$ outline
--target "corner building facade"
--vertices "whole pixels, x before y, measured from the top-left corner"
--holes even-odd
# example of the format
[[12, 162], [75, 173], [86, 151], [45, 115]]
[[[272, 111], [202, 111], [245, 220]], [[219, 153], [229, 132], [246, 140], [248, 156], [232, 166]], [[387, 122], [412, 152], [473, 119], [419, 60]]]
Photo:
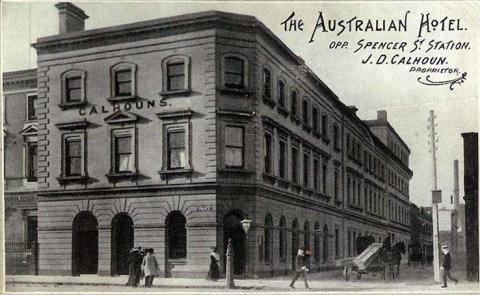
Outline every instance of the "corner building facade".
[[[304, 245], [312, 250], [311, 269], [315, 271], [334, 267], [336, 259], [353, 256], [356, 236], [372, 235], [379, 241], [390, 235], [396, 240], [409, 243], [408, 182], [412, 174], [406, 162], [390, 150], [350, 108], [346, 106], [273, 33], [254, 17], [220, 12], [205, 12], [87, 31], [76, 31], [38, 39], [35, 45], [38, 55], [38, 150], [48, 154], [38, 160], [38, 227], [40, 273], [72, 275], [95, 273], [102, 275], [126, 274], [126, 255], [132, 246], [153, 247], [163, 275], [167, 277], [193, 276], [204, 277], [208, 270], [210, 246], [219, 246], [222, 270], [225, 266], [226, 241], [232, 237], [235, 253], [235, 274], [250, 276], [269, 276], [288, 273], [294, 266], [294, 258], [298, 247]], [[388, 170], [400, 175], [407, 190], [402, 192], [387, 181]], [[241, 220], [253, 220], [248, 234], [242, 230]], [[395, 200], [395, 209], [387, 207]], [[78, 9], [72, 5], [63, 9]]]

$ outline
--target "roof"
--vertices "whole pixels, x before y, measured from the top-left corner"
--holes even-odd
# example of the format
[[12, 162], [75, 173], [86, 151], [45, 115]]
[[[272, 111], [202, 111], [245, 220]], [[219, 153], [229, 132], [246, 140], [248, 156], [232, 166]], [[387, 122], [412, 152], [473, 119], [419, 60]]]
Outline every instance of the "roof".
[[365, 124], [369, 126], [370, 127], [387, 127], [397, 138], [405, 147], [408, 151], [410, 154], [410, 150], [408, 146], [398, 134], [388, 121], [386, 122], [384, 122], [380, 120], [374, 119], [376, 120], [364, 120]]
[[3, 73], [3, 78], [2, 83], [5, 88], [12, 87], [23, 87], [36, 88], [37, 78], [37, 69], [28, 69], [30, 70], [25, 70], [6, 72]]

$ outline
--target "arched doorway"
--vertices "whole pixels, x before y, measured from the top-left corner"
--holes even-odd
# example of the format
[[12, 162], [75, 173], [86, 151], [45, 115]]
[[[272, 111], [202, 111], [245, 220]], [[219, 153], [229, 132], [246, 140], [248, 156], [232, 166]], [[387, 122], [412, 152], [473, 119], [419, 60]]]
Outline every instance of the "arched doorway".
[[165, 277], [171, 277], [171, 271], [173, 264], [175, 261], [179, 262], [187, 258], [187, 240], [186, 219], [181, 211], [173, 211], [166, 217], [166, 221], [165, 256], [166, 268]]
[[74, 218], [72, 229], [73, 229], [72, 246], [72, 275], [89, 274], [96, 274], [98, 270], [98, 224], [94, 215], [91, 212], [85, 211], [80, 213]]
[[295, 264], [296, 256], [298, 252], [299, 246], [298, 227], [298, 223], [297, 219], [295, 219], [292, 224], [292, 265], [292, 269], [295, 270]]
[[129, 215], [125, 213], [119, 213], [114, 217], [112, 221], [111, 240], [111, 271], [112, 275], [124, 275], [128, 274], [128, 261], [129, 251], [133, 248], [134, 244], [134, 234], [133, 221]]
[[229, 213], [224, 220], [224, 250], [223, 261], [224, 259], [223, 268], [225, 273], [226, 259], [226, 253], [228, 241], [229, 237], [232, 239], [233, 249], [235, 257], [234, 262], [234, 274], [240, 275], [245, 273], [246, 260], [246, 250], [245, 233], [242, 226], [241, 221], [243, 217], [241, 213]]

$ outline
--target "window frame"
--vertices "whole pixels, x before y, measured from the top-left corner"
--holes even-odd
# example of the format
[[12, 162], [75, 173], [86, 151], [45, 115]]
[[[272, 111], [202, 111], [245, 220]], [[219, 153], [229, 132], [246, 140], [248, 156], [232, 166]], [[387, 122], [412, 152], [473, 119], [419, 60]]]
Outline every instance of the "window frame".
[[[295, 88], [291, 88], [290, 91], [290, 113], [293, 119], [299, 120], [299, 93], [297, 89]], [[293, 95], [295, 92], [295, 96]]]
[[[123, 176], [121, 175], [129, 176], [133, 176], [137, 175], [138, 171], [138, 160], [137, 137], [137, 130], [136, 126], [130, 126], [128, 127], [124, 127], [112, 128], [110, 134], [110, 164], [111, 162], [110, 171], [109, 175], [118, 176]], [[133, 170], [129, 171], [117, 171], [117, 158], [116, 143], [116, 139], [122, 137], [127, 137], [127, 136], [131, 137], [130, 148], [133, 162], [131, 166]]]
[[[88, 176], [87, 175], [86, 168], [86, 151], [85, 132], [74, 132], [62, 134], [62, 153], [61, 174], [61, 178], [70, 179], [74, 179]], [[81, 161], [80, 174], [78, 175], [70, 175], [67, 171], [67, 142], [71, 141], [80, 141], [80, 152], [81, 158], [80, 163]]]
[[[161, 171], [168, 171], [172, 172], [179, 171], [177, 172], [186, 171], [192, 171], [191, 156], [191, 144], [190, 125], [188, 121], [184, 121], [182, 122], [172, 122], [164, 123], [162, 127], [163, 138], [162, 161], [162, 166]], [[170, 167], [169, 159], [169, 134], [178, 132], [184, 132], [185, 163], [185, 167]]]
[[[222, 89], [235, 92], [244, 92], [248, 91], [250, 85], [249, 80], [249, 62], [247, 58], [240, 54], [236, 53], [224, 53], [221, 58], [221, 81]], [[227, 62], [226, 62], [228, 58], [235, 58], [243, 61], [243, 70], [242, 85], [239, 87], [231, 87], [226, 84], [226, 72]]]
[[[188, 94], [191, 90], [190, 86], [191, 80], [191, 74], [190, 57], [185, 55], [174, 55], [166, 58], [162, 60], [162, 95], [177, 94]], [[177, 64], [179, 61], [183, 62], [183, 68], [184, 84], [182, 89], [177, 89], [173, 90], [169, 88], [169, 66], [173, 64]]]
[[[279, 136], [278, 140], [279, 152], [278, 163], [278, 167], [279, 171], [278, 172], [278, 177], [283, 180], [287, 180], [288, 178], [289, 165], [287, 164], [289, 163], [288, 158], [289, 153], [288, 150], [288, 142], [287, 138], [286, 138]], [[283, 170], [282, 168], [281, 161], [282, 157], [281, 148], [281, 142], [283, 143], [285, 148], [284, 151], [283, 156], [284, 154], [283, 161]]]
[[[272, 78], [272, 72], [270, 68], [265, 66], [264, 66], [262, 70], [262, 84], [263, 98], [271, 100], [273, 95]], [[264, 81], [266, 80], [266, 72], [268, 72], [269, 78], [268, 76], [269, 80], [268, 81]]]
[[[36, 182], [38, 179], [38, 143], [37, 139], [33, 140], [26, 138], [25, 147], [25, 163], [24, 167], [25, 175], [27, 182]], [[35, 161], [32, 157], [31, 150], [31, 149], [34, 145], [36, 149], [36, 164], [36, 165], [32, 163]], [[32, 169], [32, 167], [36, 167], [36, 169]], [[36, 171], [36, 174], [31, 172]]]
[[304, 96], [302, 99], [302, 103], [301, 107], [302, 111], [302, 116], [301, 118], [303, 126], [310, 128], [310, 102], [308, 98], [309, 97]]
[[[298, 146], [292, 145], [290, 149], [291, 151], [291, 180], [293, 184], [299, 185], [300, 183], [300, 161], [299, 157], [300, 155], [300, 151]], [[293, 158], [295, 154], [296, 158]], [[294, 154], [294, 150], [296, 151]]]
[[[35, 93], [28, 93], [30, 94], [26, 94], [26, 98], [25, 111], [26, 116], [25, 120], [28, 122], [37, 121], [38, 118], [35, 109], [35, 102], [38, 98], [38, 95]], [[30, 105], [30, 99], [32, 98], [35, 97], [32, 102], [32, 105]], [[30, 114], [31, 110], [32, 107], [33, 109], [33, 116]]]
[[[246, 126], [242, 125], [233, 124], [227, 123], [224, 127], [224, 137], [223, 135], [224, 141], [224, 154], [223, 161], [225, 168], [230, 169], [245, 169], [245, 151], [246, 147], [245, 136], [245, 132]], [[242, 154], [242, 164], [239, 166], [235, 166], [227, 165], [226, 152], [229, 147], [237, 149], [241, 148]], [[229, 146], [227, 143], [227, 128], [237, 128], [241, 130], [242, 132], [242, 146]]]
[[[81, 107], [87, 103], [86, 98], [86, 81], [87, 75], [86, 71], [78, 69], [72, 69], [74, 70], [69, 70], [61, 74], [61, 101], [58, 107], [65, 108], [70, 108]], [[80, 100], [70, 101], [68, 97], [68, 79], [72, 78], [80, 78], [80, 89], [81, 87], [80, 96]]]
[[[108, 99], [110, 102], [114, 102], [130, 100], [134, 99], [137, 95], [136, 82], [136, 77], [137, 67], [135, 64], [127, 62], [123, 62], [113, 65], [110, 69], [110, 98]], [[130, 95], [118, 95], [117, 90], [118, 84], [117, 77], [117, 73], [122, 71], [126, 71], [130, 71]]]
[[[265, 130], [264, 133], [264, 149], [263, 147], [264, 155], [264, 170], [263, 172], [270, 175], [274, 175], [274, 138], [273, 134], [269, 131]], [[268, 147], [267, 144], [267, 135], [270, 139], [270, 144]], [[268, 159], [268, 171], [267, 168], [267, 157]]]
[[[277, 82], [277, 96], [278, 106], [282, 108], [285, 111], [287, 111], [288, 104], [287, 99], [287, 85], [285, 81], [282, 77], [278, 77]], [[283, 84], [283, 104], [282, 101], [282, 97], [281, 84]]]

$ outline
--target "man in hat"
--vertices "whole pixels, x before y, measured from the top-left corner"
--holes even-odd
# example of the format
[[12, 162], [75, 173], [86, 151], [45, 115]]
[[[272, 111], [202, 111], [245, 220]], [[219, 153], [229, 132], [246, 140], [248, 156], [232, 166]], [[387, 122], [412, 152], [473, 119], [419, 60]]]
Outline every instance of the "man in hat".
[[447, 286], [447, 277], [451, 280], [455, 282], [456, 285], [458, 282], [457, 278], [452, 277], [450, 273], [451, 265], [451, 255], [449, 251], [448, 245], [443, 245], [442, 247], [442, 251], [444, 255], [443, 258], [441, 269], [442, 270], [443, 282], [442, 288], [446, 288]]
[[305, 286], [307, 289], [309, 288], [306, 276], [306, 272], [308, 272], [307, 263], [307, 259], [305, 255], [305, 249], [306, 248], [302, 247], [298, 250], [297, 257], [296, 255], [295, 267], [296, 267], [294, 276], [290, 284], [290, 288], [294, 288], [294, 284], [299, 277], [302, 276]]

